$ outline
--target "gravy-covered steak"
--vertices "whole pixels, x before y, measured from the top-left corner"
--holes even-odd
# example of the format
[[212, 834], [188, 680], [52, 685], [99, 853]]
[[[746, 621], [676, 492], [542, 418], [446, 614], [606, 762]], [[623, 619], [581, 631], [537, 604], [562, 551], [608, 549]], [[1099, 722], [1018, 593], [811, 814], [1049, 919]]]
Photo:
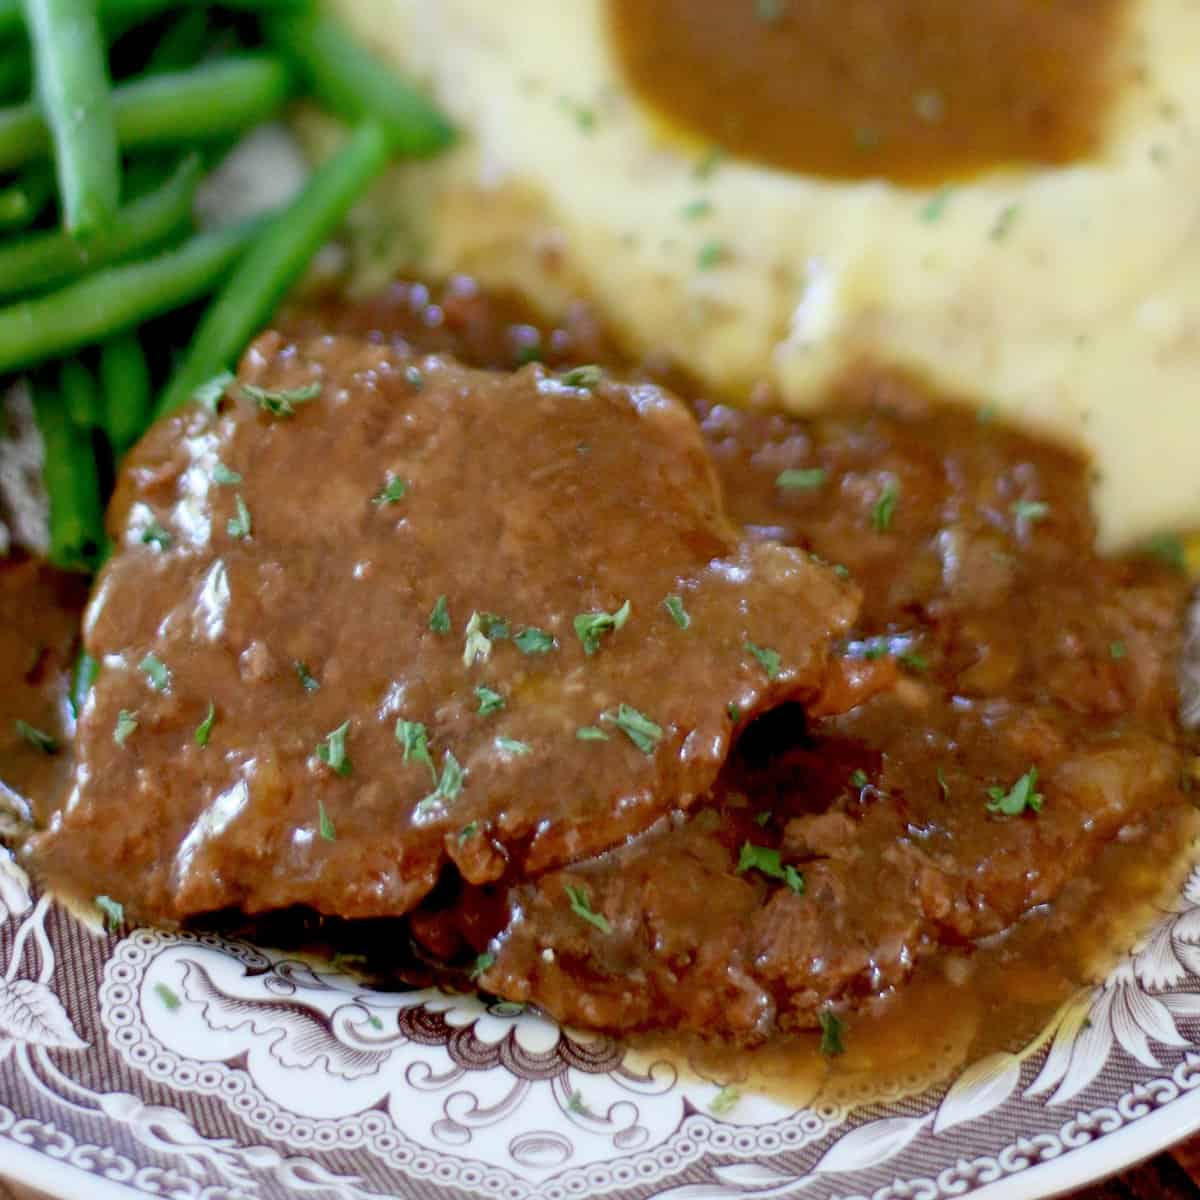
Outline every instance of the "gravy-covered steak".
[[404, 914], [431, 890], [450, 860], [472, 885], [539, 872], [602, 852], [706, 791], [725, 758], [735, 725], [786, 699], [834, 704], [854, 694], [830, 665], [831, 647], [857, 614], [857, 589], [798, 549], [743, 540], [724, 515], [718, 482], [693, 415], [658, 387], [612, 383], [593, 367], [553, 375], [534, 365], [512, 375], [466, 369], [445, 358], [415, 358], [351, 337], [293, 343], [274, 333], [250, 349], [239, 380], [153, 430], [128, 460], [109, 518], [116, 551], [94, 591], [85, 638], [102, 671], [80, 722], [77, 772], [63, 808], [34, 847], [44, 869], [86, 895], [107, 894], [140, 919], [177, 920], [232, 907], [251, 913], [296, 906], [352, 918]]

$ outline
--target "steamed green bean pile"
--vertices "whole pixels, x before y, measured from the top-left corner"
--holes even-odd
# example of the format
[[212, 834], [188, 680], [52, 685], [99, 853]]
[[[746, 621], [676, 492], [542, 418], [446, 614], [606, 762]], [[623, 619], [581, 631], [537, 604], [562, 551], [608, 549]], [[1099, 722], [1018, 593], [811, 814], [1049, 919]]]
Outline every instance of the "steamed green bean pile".
[[[106, 553], [102, 509], [117, 463], [153, 419], [186, 403], [203, 383], [231, 367], [373, 179], [395, 157], [434, 155], [451, 141], [454, 131], [428, 100], [397, 77], [309, 0], [0, 0], [0, 383], [28, 373], [46, 453], [44, 479], [50, 502], [51, 560], [66, 568], [94, 570]], [[192, 214], [197, 188], [241, 137], [301, 97], [314, 100], [349, 126], [343, 146], [279, 210], [236, 223], [198, 230]]]

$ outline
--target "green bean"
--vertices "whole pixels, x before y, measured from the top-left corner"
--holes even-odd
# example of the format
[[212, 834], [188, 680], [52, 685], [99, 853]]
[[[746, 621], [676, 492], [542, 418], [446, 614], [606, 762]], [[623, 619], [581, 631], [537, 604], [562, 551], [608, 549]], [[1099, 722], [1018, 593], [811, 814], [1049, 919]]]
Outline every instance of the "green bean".
[[268, 35], [297, 65], [321, 103], [352, 124], [369, 118], [382, 122], [391, 137], [394, 152], [408, 156], [428, 156], [445, 148], [454, 139], [454, 129], [428, 98], [399, 80], [394, 72], [350, 37], [338, 22], [315, 8], [271, 16], [265, 21]]
[[120, 457], [137, 441], [150, 423], [153, 409], [149, 366], [141, 343], [135, 332], [127, 332], [105, 343], [100, 353], [100, 376], [105, 408], [105, 427], [115, 454]]
[[[222, 138], [264, 121], [275, 113], [293, 93], [293, 74], [281, 60], [267, 55], [247, 55], [202, 65], [192, 70], [145, 77], [118, 86], [111, 92], [119, 142], [124, 149], [159, 146]], [[0, 171], [45, 156], [50, 146], [49, 131], [37, 105], [31, 103], [0, 110]]]
[[[106, 28], [125, 30], [184, 4], [208, 6], [207, 0], [168, 0], [100, 0], [98, 6], [100, 18]], [[290, 9], [303, 5], [308, 0], [220, 0], [221, 7], [252, 12]], [[23, 27], [21, 0], [0, 0], [0, 38], [19, 34]]]
[[0, 373], [23, 368], [106, 338], [197, 299], [212, 291], [225, 277], [264, 228], [265, 219], [259, 218], [198, 235], [179, 247], [149, 259], [101, 270], [58, 291], [0, 309]]
[[270, 224], [222, 288], [202, 318], [183, 359], [159, 403], [158, 415], [170, 412], [187, 402], [205, 380], [233, 366], [241, 351], [273, 313], [280, 300], [299, 279], [308, 264], [373, 179], [389, 161], [391, 142], [382, 124], [370, 120], [355, 130], [341, 150], [317, 170], [300, 193]]
[[65, 359], [59, 369], [58, 390], [72, 423], [79, 429], [88, 431], [102, 429], [104, 424], [104, 414], [102, 398], [94, 376], [77, 358]]
[[50, 561], [61, 568], [73, 570], [92, 570], [99, 564], [105, 549], [103, 510], [93, 441], [89, 433], [73, 427], [63, 402], [39, 381], [34, 389], [34, 410], [44, 446], [43, 478], [49, 499]]
[[36, 85], [39, 105], [52, 134], [64, 228], [74, 237], [87, 241], [105, 230], [115, 214], [120, 196], [120, 162], [107, 65], [107, 52], [93, 0], [24, 0], [24, 9], [34, 49]]
[[36, 234], [0, 245], [0, 299], [63, 285], [101, 267], [157, 249], [191, 225], [193, 197], [201, 178], [202, 166], [198, 155], [189, 155], [163, 186], [120, 209], [107, 232], [85, 248], [59, 229]]
[[18, 180], [0, 192], [0, 229], [12, 231], [32, 224], [42, 213], [52, 197], [54, 188], [53, 174], [44, 163], [37, 163], [27, 167]]

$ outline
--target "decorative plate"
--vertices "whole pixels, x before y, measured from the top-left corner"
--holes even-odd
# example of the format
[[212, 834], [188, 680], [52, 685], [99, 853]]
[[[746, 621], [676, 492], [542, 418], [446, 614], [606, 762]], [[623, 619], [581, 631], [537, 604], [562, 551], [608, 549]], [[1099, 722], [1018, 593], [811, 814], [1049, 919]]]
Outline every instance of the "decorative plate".
[[1200, 868], [1192, 872], [1176, 905], [1101, 984], [1066, 1007], [1046, 1032], [1021, 1052], [993, 1054], [938, 1087], [889, 1103], [820, 1103], [796, 1111], [748, 1094], [720, 1117], [712, 1112], [716, 1087], [682, 1080], [669, 1065], [634, 1066], [614, 1041], [572, 1033], [518, 1007], [439, 993], [377, 994], [336, 971], [214, 936], [138, 930], [119, 938], [94, 930], [35, 892], [7, 851], [0, 852], [0, 1174], [72, 1200], [153, 1196], [202, 1200], [257, 1198], [486, 1200], [764, 1200], [789, 1196], [921, 1200], [1002, 1190], [1006, 1200], [1048, 1195], [1119, 1169], [1200, 1128]]

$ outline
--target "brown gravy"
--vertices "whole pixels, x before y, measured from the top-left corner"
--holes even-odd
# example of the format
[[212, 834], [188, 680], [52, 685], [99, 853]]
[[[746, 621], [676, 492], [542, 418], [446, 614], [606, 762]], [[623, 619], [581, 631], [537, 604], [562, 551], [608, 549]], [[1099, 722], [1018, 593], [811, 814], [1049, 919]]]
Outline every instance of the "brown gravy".
[[1089, 157], [1099, 145], [1114, 86], [1113, 52], [1128, 0], [749, 0], [610, 0], [611, 37], [627, 79], [654, 113], [692, 138], [769, 166], [838, 179], [886, 178], [910, 185], [966, 178], [991, 168], [1068, 163]]

